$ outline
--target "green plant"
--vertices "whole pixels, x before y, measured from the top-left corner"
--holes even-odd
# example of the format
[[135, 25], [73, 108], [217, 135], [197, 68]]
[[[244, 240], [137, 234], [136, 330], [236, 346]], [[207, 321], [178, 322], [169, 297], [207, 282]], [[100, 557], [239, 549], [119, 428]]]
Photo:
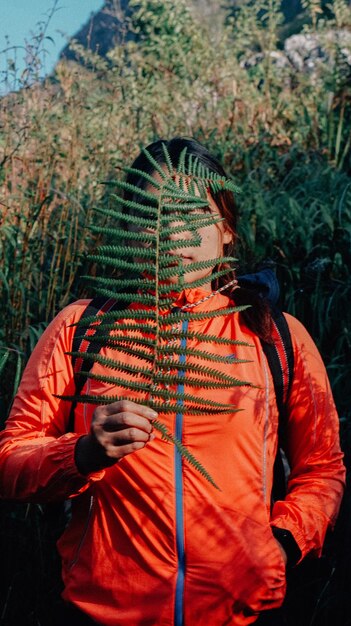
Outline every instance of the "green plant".
[[282, 294], [282, 305], [304, 323], [319, 347], [328, 369], [338, 407], [342, 415], [349, 414], [348, 395], [344, 390], [350, 390], [350, 368], [349, 363], [351, 318], [348, 303], [351, 292], [350, 264], [351, 208], [351, 194], [350, 179], [346, 174], [331, 167], [324, 158], [294, 150], [283, 156], [266, 148], [264, 153], [262, 149], [260, 166], [252, 167], [242, 175], [240, 201], [240, 221], [239, 226], [241, 271], [245, 272], [265, 259], [269, 259], [275, 263]]
[[[223, 190], [238, 190], [231, 181], [211, 172], [184, 150], [177, 168], [173, 164], [163, 143], [166, 168], [161, 167], [145, 149], [144, 153], [156, 173], [152, 177], [144, 171], [126, 168], [127, 173], [139, 176], [148, 188], [121, 181], [109, 183], [128, 194], [128, 198], [114, 196], [116, 206], [112, 209], [100, 209], [99, 213], [113, 215], [117, 226], [109, 225], [109, 245], [102, 246], [90, 258], [99, 268], [97, 275], [88, 279], [97, 294], [125, 303], [122, 309], [86, 319], [80, 324], [98, 324], [98, 332], [85, 334], [85, 339], [96, 346], [92, 353], [72, 352], [72, 356], [96, 361], [112, 372], [105, 374], [88, 373], [83, 375], [116, 387], [119, 393], [111, 395], [85, 395], [63, 399], [98, 404], [107, 404], [124, 398], [138, 401], [163, 414], [165, 418], [184, 413], [192, 415], [232, 413], [236, 407], [183, 390], [188, 385], [193, 389], [221, 389], [251, 384], [221, 372], [217, 364], [233, 362], [233, 357], [221, 357], [211, 348], [216, 342], [237, 345], [237, 340], [219, 339], [198, 330], [188, 333], [187, 326], [192, 320], [209, 318], [237, 312], [244, 307], [232, 307], [222, 310], [197, 313], [194, 305], [174, 309], [175, 294], [189, 287], [200, 287], [208, 283], [210, 269], [215, 268], [211, 275], [212, 282], [229, 272], [219, 267], [235, 261], [231, 257], [213, 258], [203, 261], [186, 263], [176, 250], [202, 245], [199, 229], [222, 222], [221, 216], [210, 211], [207, 187], [214, 193]], [[152, 423], [164, 439], [173, 443], [180, 454], [215, 486], [214, 482], [205, 469], [172, 432], [170, 425], [156, 418]], [[206, 269], [204, 276], [190, 282], [186, 281], [187, 273]], [[107, 347], [115, 353], [113, 359], [99, 355], [100, 347]], [[200, 347], [189, 348], [186, 342], [188, 335], [197, 341]], [[169, 240], [169, 235], [176, 230], [178, 234], [177, 241]], [[117, 276], [111, 276], [111, 271], [117, 272]], [[198, 358], [205, 364], [199, 365]]]

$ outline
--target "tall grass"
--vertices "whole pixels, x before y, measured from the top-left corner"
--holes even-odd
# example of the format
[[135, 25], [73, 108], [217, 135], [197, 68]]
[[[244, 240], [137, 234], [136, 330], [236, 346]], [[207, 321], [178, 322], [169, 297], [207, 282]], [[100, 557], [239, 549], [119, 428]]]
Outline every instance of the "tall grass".
[[303, 321], [317, 343], [327, 364], [339, 410], [344, 415], [349, 415], [348, 392], [351, 393], [349, 370], [351, 315], [347, 304], [351, 297], [351, 187], [350, 180], [346, 173], [330, 167], [324, 158], [293, 149], [283, 155], [274, 154], [270, 148], [268, 159], [263, 159], [261, 165], [253, 169], [248, 165], [242, 182], [241, 221], [240, 230], [242, 263], [245, 270], [260, 263], [264, 259], [269, 259], [275, 263], [282, 293], [282, 302], [288, 311]]

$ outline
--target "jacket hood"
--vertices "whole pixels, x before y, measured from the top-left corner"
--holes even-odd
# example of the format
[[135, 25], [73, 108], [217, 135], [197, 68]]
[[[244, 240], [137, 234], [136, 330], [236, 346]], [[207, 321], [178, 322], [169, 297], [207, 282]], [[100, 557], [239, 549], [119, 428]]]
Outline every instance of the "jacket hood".
[[238, 277], [238, 282], [239, 286], [256, 291], [260, 295], [268, 300], [271, 304], [276, 305], [278, 302], [280, 294], [280, 287], [274, 271], [268, 267], [258, 272], [250, 274], [246, 274]]

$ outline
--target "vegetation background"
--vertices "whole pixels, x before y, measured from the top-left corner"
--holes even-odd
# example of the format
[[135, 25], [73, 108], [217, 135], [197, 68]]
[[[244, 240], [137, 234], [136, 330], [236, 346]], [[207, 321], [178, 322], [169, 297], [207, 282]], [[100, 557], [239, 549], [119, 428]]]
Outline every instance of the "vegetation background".
[[[328, 369], [340, 417], [342, 443], [350, 471], [351, 417], [351, 128], [351, 8], [347, 0], [286, 2], [275, 0], [249, 0], [190, 4], [184, 0], [130, 0], [119, 24], [118, 41], [102, 54], [77, 42], [70, 42], [70, 54], [61, 59], [51, 77], [41, 77], [41, 58], [46, 45], [43, 25], [33, 39], [27, 68], [20, 77], [10, 57], [3, 81], [7, 91], [0, 101], [0, 298], [3, 324], [0, 329], [1, 421], [5, 420], [25, 364], [40, 334], [59, 309], [84, 294], [79, 276], [95, 269], [86, 265], [85, 253], [99, 243], [88, 227], [95, 219], [93, 206], [108, 206], [109, 199], [102, 181], [121, 176], [121, 167], [135, 157], [140, 147], [160, 137], [168, 138], [179, 134], [195, 136], [217, 155], [243, 191], [237, 201], [241, 218], [238, 243], [239, 273], [254, 269], [264, 262], [275, 265], [281, 288], [281, 304], [305, 324], [318, 345]], [[57, 560], [52, 549], [54, 530], [50, 511], [38, 505], [15, 505], [5, 502], [1, 506], [2, 571], [0, 624], [8, 626], [51, 626], [58, 589]], [[346, 626], [351, 623], [350, 526], [350, 495], [347, 491], [337, 529], [327, 542], [327, 555], [317, 562], [308, 562], [292, 575], [291, 592], [287, 599], [287, 626]], [[286, 51], [293, 34], [304, 37], [298, 44], [300, 57]], [[310, 52], [300, 51], [303, 41]]]

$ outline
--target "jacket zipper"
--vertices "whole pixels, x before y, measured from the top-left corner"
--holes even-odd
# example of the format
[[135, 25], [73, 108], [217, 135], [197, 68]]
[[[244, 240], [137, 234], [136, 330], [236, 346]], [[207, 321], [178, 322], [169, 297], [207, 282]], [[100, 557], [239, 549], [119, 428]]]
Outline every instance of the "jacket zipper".
[[[184, 602], [185, 559], [184, 530], [184, 513], [183, 490], [182, 459], [176, 448], [174, 460], [175, 464], [175, 494], [176, 516], [176, 540], [177, 562], [177, 573], [175, 597], [175, 605], [174, 622], [175, 626], [183, 626]], [[175, 436], [182, 441], [183, 429], [183, 413], [179, 411], [176, 415], [175, 426]], [[180, 380], [176, 389], [180, 393], [184, 393], [184, 384], [181, 380], [186, 375], [184, 371], [179, 370], [178, 376]], [[182, 332], [185, 333], [188, 328], [188, 320], [182, 321]], [[186, 359], [186, 354], [181, 354], [179, 358], [179, 363], [185, 363]], [[186, 337], [181, 340], [181, 348], [186, 348]], [[183, 405], [183, 399], [178, 402], [180, 407]]]

